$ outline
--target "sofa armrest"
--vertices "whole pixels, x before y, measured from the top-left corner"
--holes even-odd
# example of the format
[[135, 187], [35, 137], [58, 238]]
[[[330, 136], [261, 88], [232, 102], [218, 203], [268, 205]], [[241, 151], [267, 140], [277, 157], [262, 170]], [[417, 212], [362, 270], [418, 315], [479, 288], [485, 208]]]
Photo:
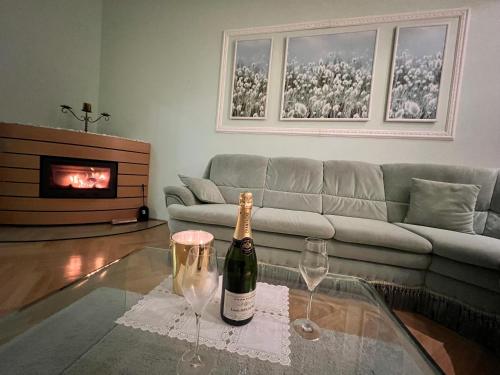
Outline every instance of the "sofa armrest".
[[165, 199], [167, 207], [172, 204], [179, 204], [187, 206], [195, 205], [200, 203], [191, 191], [185, 186], [168, 186], [164, 188]]

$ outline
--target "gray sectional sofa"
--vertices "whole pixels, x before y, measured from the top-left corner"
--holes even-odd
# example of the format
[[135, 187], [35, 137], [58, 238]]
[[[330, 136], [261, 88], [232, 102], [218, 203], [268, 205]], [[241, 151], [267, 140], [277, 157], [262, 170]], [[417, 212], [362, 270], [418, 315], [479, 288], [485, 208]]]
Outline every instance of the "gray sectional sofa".
[[[202, 229], [215, 234], [217, 250], [224, 254], [232, 238], [236, 218], [239, 192], [250, 191], [255, 195], [252, 225], [258, 260], [274, 264], [296, 267], [307, 235], [327, 239], [331, 272], [353, 275], [368, 280], [381, 292], [392, 307], [417, 311], [491, 347], [500, 347], [500, 185], [499, 170], [428, 164], [387, 164], [379, 165], [361, 162], [336, 160], [322, 161], [300, 158], [270, 158], [252, 155], [217, 155], [210, 161], [204, 177], [216, 183], [227, 204], [208, 204], [199, 202], [186, 186], [171, 186], [164, 189], [170, 219], [169, 224], [172, 233], [188, 229]], [[474, 217], [474, 235], [403, 223], [409, 203], [411, 181], [413, 177], [430, 180], [480, 185]]]

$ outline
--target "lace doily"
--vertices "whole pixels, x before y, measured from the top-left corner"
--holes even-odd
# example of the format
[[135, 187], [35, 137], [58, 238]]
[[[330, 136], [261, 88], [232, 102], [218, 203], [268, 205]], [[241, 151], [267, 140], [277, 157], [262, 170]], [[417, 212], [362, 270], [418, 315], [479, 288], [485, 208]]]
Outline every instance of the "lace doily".
[[[224, 323], [220, 317], [220, 299], [222, 283], [220, 279], [219, 290], [213, 300], [206, 308], [201, 319], [200, 344], [222, 350], [285, 365], [290, 365], [289, 296], [289, 289], [284, 286], [271, 285], [266, 283], [257, 283], [256, 311], [254, 317], [250, 323], [242, 327], [234, 327]], [[123, 325], [192, 342], [196, 339], [194, 314], [190, 306], [184, 298], [172, 293], [172, 278], [170, 277], [163, 281], [121, 317], [115, 322]]]

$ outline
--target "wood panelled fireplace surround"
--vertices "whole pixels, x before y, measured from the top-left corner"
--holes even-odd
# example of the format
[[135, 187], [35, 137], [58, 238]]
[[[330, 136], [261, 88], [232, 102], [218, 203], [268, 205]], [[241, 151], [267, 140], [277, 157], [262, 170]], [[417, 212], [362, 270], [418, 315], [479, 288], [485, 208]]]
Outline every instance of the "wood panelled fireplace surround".
[[138, 209], [142, 204], [142, 184], [145, 184], [145, 194], [147, 198], [150, 154], [150, 144], [143, 142], [116, 137], [61, 129], [6, 123], [0, 123], [0, 224], [23, 225], [53, 225], [109, 222], [114, 219], [137, 218]]

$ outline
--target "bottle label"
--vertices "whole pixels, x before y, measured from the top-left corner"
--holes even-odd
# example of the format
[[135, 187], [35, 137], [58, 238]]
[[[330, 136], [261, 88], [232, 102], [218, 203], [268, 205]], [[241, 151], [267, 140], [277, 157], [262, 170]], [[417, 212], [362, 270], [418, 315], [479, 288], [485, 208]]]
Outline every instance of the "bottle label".
[[254, 247], [252, 238], [248, 237], [246, 237], [240, 240], [233, 240], [235, 241], [237, 246], [241, 251], [244, 255], [249, 255], [253, 253], [254, 251]]
[[256, 290], [246, 293], [234, 293], [229, 291], [225, 289], [223, 314], [226, 318], [237, 321], [245, 320], [250, 318], [254, 315], [255, 309], [255, 304]]

